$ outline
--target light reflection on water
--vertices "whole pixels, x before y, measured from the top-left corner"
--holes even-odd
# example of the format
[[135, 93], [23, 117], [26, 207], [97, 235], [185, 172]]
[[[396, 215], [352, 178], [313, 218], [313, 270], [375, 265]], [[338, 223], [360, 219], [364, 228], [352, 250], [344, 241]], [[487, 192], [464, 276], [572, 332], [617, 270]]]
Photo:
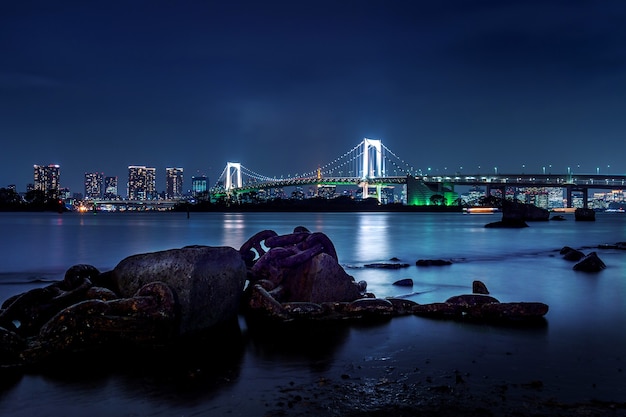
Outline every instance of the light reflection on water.
[[[217, 387], [211, 378], [195, 385], [178, 387], [176, 376], [141, 369], [98, 373], [89, 378], [27, 375], [1, 389], [0, 415], [19, 410], [18, 415], [83, 415], [86, 404], [105, 403], [102, 414], [154, 414], [251, 415], [275, 393], [278, 381], [309, 383], [323, 376], [337, 380], [344, 373], [378, 374], [395, 366], [396, 372], [421, 369], [416, 379], [429, 372], [436, 378], [457, 368], [477, 377], [468, 378], [473, 385], [487, 385], [508, 379], [521, 383], [543, 380], [545, 394], [569, 400], [591, 399], [620, 400], [626, 381], [626, 278], [626, 251], [608, 250], [597, 251], [608, 267], [597, 275], [572, 271], [572, 264], [562, 259], [557, 251], [564, 246], [579, 248], [588, 254], [599, 244], [626, 241], [626, 216], [598, 215], [596, 222], [555, 222], [531, 223], [528, 229], [484, 229], [484, 224], [498, 219], [493, 216], [466, 216], [458, 214], [394, 213], [205, 213], [161, 213], [104, 214], [0, 213], [0, 222], [5, 238], [0, 241], [0, 283], [1, 299], [36, 285], [18, 283], [37, 277], [60, 279], [67, 266], [85, 262], [107, 271], [128, 255], [196, 244], [239, 247], [250, 237], [267, 228], [284, 235], [300, 225], [328, 234], [335, 245], [341, 262], [355, 279], [368, 281], [368, 289], [380, 297], [401, 295], [420, 303], [441, 302], [450, 296], [471, 291], [472, 280], [483, 280], [494, 296], [502, 301], [541, 301], [550, 305], [545, 325], [531, 328], [514, 328], [407, 317], [369, 325], [358, 323], [319, 328], [267, 330], [240, 324], [242, 350], [225, 361], [227, 375], [217, 374], [214, 378], [230, 381]], [[226, 357], [224, 352], [206, 354], [191, 351], [183, 369], [208, 367], [207, 361]], [[388, 262], [394, 256], [410, 267], [392, 270], [363, 268], [365, 263]], [[417, 259], [454, 259], [454, 264], [442, 267], [416, 267]], [[392, 282], [412, 277], [413, 288], [395, 287]], [[33, 397], [39, 400], [26, 405], [23, 399]]]

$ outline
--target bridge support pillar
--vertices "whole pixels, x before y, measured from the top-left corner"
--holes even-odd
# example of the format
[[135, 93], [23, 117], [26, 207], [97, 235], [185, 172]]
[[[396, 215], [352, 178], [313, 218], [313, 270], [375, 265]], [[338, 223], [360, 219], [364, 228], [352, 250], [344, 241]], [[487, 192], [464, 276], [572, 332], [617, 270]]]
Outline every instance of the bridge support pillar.
[[[569, 209], [573, 207], [573, 199], [572, 194], [574, 190], [574, 187], [570, 185], [569, 184], [566, 188], [566, 205]], [[588, 199], [589, 189], [586, 187], [582, 187], [575, 190], [582, 192], [583, 208], [588, 208]]]
[[569, 184], [566, 188], [566, 206], [567, 208], [571, 208], [573, 206], [572, 199], [572, 186], [570, 185]]
[[[369, 185], [367, 181], [360, 182], [360, 186], [362, 190], [362, 199], [364, 200], [368, 198], [369, 196]], [[376, 186], [375, 184], [376, 194], [376, 198], [380, 204], [382, 201], [382, 186], [381, 184], [377, 184]]]

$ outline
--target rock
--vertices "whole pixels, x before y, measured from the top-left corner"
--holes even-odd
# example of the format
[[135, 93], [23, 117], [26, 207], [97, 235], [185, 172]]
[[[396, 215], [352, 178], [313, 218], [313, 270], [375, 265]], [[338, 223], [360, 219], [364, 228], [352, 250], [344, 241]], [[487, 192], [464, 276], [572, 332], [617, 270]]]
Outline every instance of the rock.
[[372, 263], [370, 264], [365, 264], [364, 267], [367, 268], [392, 269], [396, 269], [409, 267], [411, 265], [404, 263]]
[[578, 250], [569, 247], [565, 247], [559, 252], [563, 255], [563, 259], [570, 261], [578, 261], [585, 257], [584, 253]]
[[440, 318], [467, 319], [489, 322], [492, 321], [519, 321], [534, 320], [544, 316], [548, 311], [548, 307], [546, 304], [537, 302], [518, 302], [500, 303], [495, 298], [487, 296], [478, 296], [463, 295], [452, 297], [444, 303], [421, 304], [413, 307], [413, 313], [420, 316]]
[[571, 251], [575, 250], [574, 249], [568, 246], [564, 246], [560, 251], [559, 253], [562, 255], [564, 255]]
[[414, 314], [421, 316], [434, 317], [446, 318], [447, 317], [460, 317], [463, 313], [463, 307], [457, 304], [437, 302], [438, 303], [421, 304], [414, 306], [413, 310]]
[[451, 261], [438, 259], [421, 259], [417, 261], [416, 260], [416, 265], [419, 266], [442, 266], [451, 265], [452, 263]]
[[414, 283], [412, 279], [411, 278], [407, 278], [405, 279], [399, 280], [393, 283], [392, 285], [399, 286], [408, 287], [412, 287]]
[[600, 244], [598, 245], [598, 249], [618, 249], [618, 248], [617, 244], [603, 243], [605, 244]]
[[446, 300], [446, 303], [458, 305], [464, 307], [471, 307], [488, 303], [500, 303], [497, 299], [493, 297], [488, 295], [478, 294], [465, 294], [451, 297]]
[[578, 221], [595, 221], [595, 212], [593, 209], [585, 208], [577, 208], [575, 211], [575, 220]]
[[356, 316], [374, 316], [381, 317], [392, 316], [394, 313], [394, 306], [389, 300], [377, 298], [362, 298], [364, 299], [359, 299], [352, 302], [348, 305], [347, 310], [348, 314], [353, 317]]
[[524, 228], [529, 226], [524, 220], [520, 219], [503, 219], [503, 220], [486, 224], [484, 227], [487, 228]]
[[65, 273], [63, 282], [60, 284], [62, 289], [67, 291], [76, 288], [83, 283], [85, 279], [89, 279], [93, 283], [97, 278], [101, 274], [99, 270], [93, 266], [85, 264], [78, 264], [70, 267]]
[[284, 288], [284, 295], [280, 302], [295, 302], [293, 301], [319, 303], [336, 301], [337, 302], [350, 302], [362, 297], [363, 283], [357, 283], [339, 264], [333, 257], [325, 253], [320, 253], [309, 260], [297, 266], [282, 271], [282, 280], [281, 284]]
[[618, 243], [611, 244], [607, 243], [603, 244], [599, 244], [598, 247], [600, 249], [613, 249], [626, 250], [626, 242], [616, 242]]
[[472, 293], [475, 294], [489, 294], [489, 292], [486, 286], [483, 282], [476, 280], [472, 282]]
[[557, 221], [563, 221], [567, 219], [562, 215], [555, 215], [551, 217], [550, 220]]
[[596, 252], [592, 252], [583, 258], [581, 261], [574, 265], [573, 269], [578, 271], [589, 272], [598, 272], [606, 268], [606, 266], [602, 260], [598, 257]]
[[294, 302], [290, 303], [283, 303], [282, 306], [286, 314], [293, 318], [303, 317], [307, 319], [316, 318], [321, 316], [325, 314], [325, 310], [321, 305], [316, 303], [300, 302]]
[[490, 303], [482, 305], [480, 309], [481, 318], [492, 320], [513, 320], [532, 319], [542, 317], [548, 312], [549, 308], [546, 304], [538, 302], [509, 302], [507, 303]]
[[419, 304], [411, 300], [400, 298], [386, 298], [392, 304], [394, 311], [395, 315], [402, 315], [413, 314], [415, 307], [419, 305]]
[[123, 297], [131, 297], [142, 287], [151, 282], [159, 281], [169, 286], [175, 292], [180, 308], [180, 334], [202, 331], [227, 321], [236, 316], [247, 273], [245, 263], [237, 250], [229, 247], [218, 247], [196, 246], [130, 256], [121, 261], [113, 270], [111, 276], [116, 292]]
[[19, 361], [18, 359], [21, 352], [26, 346], [26, 341], [16, 333], [2, 327], [0, 327], [0, 368], [5, 365], [11, 365]]

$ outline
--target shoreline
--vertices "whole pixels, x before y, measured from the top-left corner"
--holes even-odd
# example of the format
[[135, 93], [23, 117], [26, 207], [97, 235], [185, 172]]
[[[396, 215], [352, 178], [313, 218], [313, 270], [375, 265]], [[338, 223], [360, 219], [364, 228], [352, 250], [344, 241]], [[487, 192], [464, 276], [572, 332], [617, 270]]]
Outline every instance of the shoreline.
[[546, 416], [572, 417], [579, 416], [626, 416], [626, 402], [590, 400], [572, 402], [560, 401], [544, 393], [544, 382], [540, 380], [516, 382], [510, 380], [475, 384], [474, 379], [482, 377], [457, 370], [423, 370], [418, 368], [398, 375], [393, 365], [373, 373], [358, 366], [350, 373], [344, 373], [333, 378], [319, 377], [317, 381], [306, 384], [287, 383], [278, 386], [278, 396], [266, 400], [264, 417], [302, 417], [314, 415], [358, 417], [380, 417], [392, 415], [396, 417], [476, 417], [499, 416], [533, 417]]
[[626, 416], [626, 403], [594, 400], [575, 402], [564, 402], [542, 395], [543, 384], [540, 380], [523, 383], [502, 382], [483, 388], [477, 388], [467, 381], [472, 378], [455, 370], [442, 377], [448, 380], [441, 384], [425, 376], [417, 382], [407, 382], [404, 377], [394, 380], [382, 375], [377, 378], [364, 378], [345, 374], [334, 380], [321, 378], [316, 382], [306, 385], [283, 384], [280, 388], [280, 395], [266, 406], [264, 417], [304, 417], [323, 416], [378, 417], [388, 416], [401, 417], [417, 416], [424, 417], [476, 417], [499, 416], [533, 417], [546, 416]]

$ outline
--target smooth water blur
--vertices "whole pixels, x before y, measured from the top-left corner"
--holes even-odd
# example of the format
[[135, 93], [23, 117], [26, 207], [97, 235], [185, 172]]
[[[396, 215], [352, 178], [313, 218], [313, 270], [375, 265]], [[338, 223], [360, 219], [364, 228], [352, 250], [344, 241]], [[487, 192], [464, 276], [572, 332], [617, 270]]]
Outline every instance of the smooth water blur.
[[[184, 365], [181, 358], [168, 358], [174, 369], [212, 367], [216, 359], [227, 357], [213, 379], [229, 383], [178, 385], [160, 368], [97, 373], [89, 376], [25, 375], [0, 391], [0, 415], [81, 415], [90, 404], [101, 404], [89, 414], [100, 415], [193, 415], [262, 415], [258, 408], [276, 395], [278, 381], [309, 383], [321, 377], [340, 379], [340, 375], [357, 371], [374, 375], [390, 367], [397, 373], [419, 368], [436, 379], [456, 368], [476, 377], [470, 378], [475, 387], [507, 380], [522, 384], [541, 379], [545, 395], [570, 401], [594, 399], [624, 401], [623, 388], [626, 382], [626, 251], [596, 248], [599, 244], [626, 241], [626, 214], [597, 214], [596, 222], [576, 222], [571, 215], [566, 221], [537, 222], [524, 229], [485, 229], [484, 224], [498, 220], [499, 216], [426, 213], [192, 213], [188, 219], [186, 213], [114, 213], [108, 214], [0, 213], [1, 246], [0, 273], [0, 300], [61, 278], [70, 265], [86, 263], [106, 272], [128, 255], [193, 245], [230, 246], [238, 248], [250, 237], [267, 228], [286, 235], [299, 225], [327, 234], [335, 244], [341, 265], [357, 280], [368, 281], [368, 290], [379, 297], [402, 296], [420, 303], [445, 301], [449, 296], [471, 292], [472, 280], [483, 280], [493, 296], [503, 301], [541, 301], [551, 306], [544, 326], [525, 328], [483, 325], [408, 316], [371, 326], [357, 323], [301, 330], [292, 328], [286, 333], [249, 328], [241, 321], [241, 350], [213, 353], [217, 357], [189, 354]], [[577, 273], [558, 253], [566, 245], [588, 253], [595, 250], [608, 267], [597, 274]], [[365, 269], [366, 263], [389, 262], [392, 257], [410, 266], [400, 269]], [[454, 264], [443, 267], [416, 267], [417, 259], [451, 259]], [[397, 287], [391, 284], [402, 278], [413, 278], [414, 288]]]

